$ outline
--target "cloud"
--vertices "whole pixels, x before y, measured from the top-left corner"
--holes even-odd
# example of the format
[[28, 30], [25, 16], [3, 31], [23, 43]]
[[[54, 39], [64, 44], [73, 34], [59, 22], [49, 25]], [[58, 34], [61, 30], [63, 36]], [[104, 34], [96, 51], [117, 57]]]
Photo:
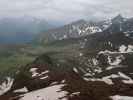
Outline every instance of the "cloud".
[[132, 10], [133, 12], [133, 7], [132, 5], [133, 1], [131, 0], [92, 0], [0, 0], [0, 16], [3, 17], [16, 17], [28, 15], [28, 16], [32, 16], [40, 18], [45, 18], [43, 19], [54, 21], [69, 22], [73, 20], [84, 18], [89, 19], [105, 18], [114, 16], [118, 14], [118, 13], [122, 13], [123, 15], [128, 17], [133, 16]]

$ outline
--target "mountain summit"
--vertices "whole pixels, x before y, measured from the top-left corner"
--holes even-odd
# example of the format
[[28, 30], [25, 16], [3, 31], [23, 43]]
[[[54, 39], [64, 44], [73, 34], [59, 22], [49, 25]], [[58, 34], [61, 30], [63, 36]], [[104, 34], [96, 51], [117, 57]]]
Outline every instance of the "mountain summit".
[[123, 16], [120, 14], [118, 15], [112, 19], [112, 23], [122, 23], [124, 20]]

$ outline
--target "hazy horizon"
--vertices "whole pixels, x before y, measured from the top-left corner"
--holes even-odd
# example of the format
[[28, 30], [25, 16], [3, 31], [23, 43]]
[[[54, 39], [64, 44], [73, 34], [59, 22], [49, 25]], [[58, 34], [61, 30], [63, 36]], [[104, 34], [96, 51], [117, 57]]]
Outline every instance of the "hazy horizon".
[[113, 17], [119, 14], [119, 13], [126, 17], [130, 17], [133, 16], [132, 12], [133, 8], [132, 4], [131, 3], [130, 4], [131, 0], [122, 1], [118, 0], [101, 0], [103, 1], [95, 0], [58, 0], [58, 2], [55, 0], [22, 0], [11, 0], [13, 1], [7, 0], [0, 0], [0, 7], [1, 5], [0, 12], [0, 18], [7, 18], [5, 17], [11, 18], [28, 17], [26, 16], [42, 19], [48, 20], [46, 21], [50, 22], [67, 23], [80, 19], [94, 20], [98, 18], [100, 19], [104, 19], [108, 18]]

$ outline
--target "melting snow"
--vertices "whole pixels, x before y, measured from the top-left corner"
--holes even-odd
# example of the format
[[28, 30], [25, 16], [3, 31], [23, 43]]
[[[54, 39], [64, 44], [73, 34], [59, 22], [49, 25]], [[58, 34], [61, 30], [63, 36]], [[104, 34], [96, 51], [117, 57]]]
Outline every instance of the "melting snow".
[[[24, 97], [23, 97], [18, 100], [60, 100], [58, 99], [63, 100], [68, 100], [64, 97], [69, 93], [65, 91], [61, 91], [61, 88], [65, 85], [63, 84], [60, 85], [57, 85], [42, 89], [35, 91], [25, 94], [24, 93]], [[63, 99], [60, 99], [61, 98]]]
[[41, 76], [45, 74], [48, 74], [50, 72], [47, 70], [38, 75], [39, 76]]
[[44, 77], [39, 78], [43, 80], [48, 78], [48, 76], [44, 76]]
[[67, 35], [64, 35], [63, 37], [64, 39], [67, 38]]
[[87, 30], [89, 29], [91, 33], [102, 32], [102, 31], [99, 27], [95, 26], [89, 26]]
[[57, 85], [59, 83], [55, 81], [56, 82], [53, 82], [49, 85]]
[[58, 39], [61, 40], [68, 38], [67, 37], [67, 35], [63, 35], [63, 36]]
[[111, 79], [108, 79], [111, 77], [102, 77], [104, 78], [99, 79], [101, 78], [84, 78], [85, 81], [93, 81], [93, 82], [97, 81], [101, 81], [106, 83], [110, 85], [114, 84], [113, 83]]
[[131, 35], [127, 32], [124, 32], [126, 37], [129, 37]]
[[124, 74], [125, 73], [119, 72], [118, 73], [122, 78], [129, 79], [129, 77]]
[[119, 77], [125, 78], [123, 79], [127, 79], [122, 81], [126, 84], [133, 84], [133, 80], [128, 76], [121, 72], [117, 73], [121, 76]]
[[119, 48], [119, 51], [122, 53], [126, 53], [133, 52], [133, 45], [129, 45], [126, 47], [125, 45], [121, 45]]
[[33, 72], [37, 70], [39, 68], [32, 68], [31, 67], [30, 72]]
[[92, 58], [92, 61], [94, 65], [98, 65], [98, 61], [94, 58], [93, 60]]
[[113, 83], [111, 79], [114, 78], [118, 78], [120, 76], [113, 74], [112, 75], [101, 78], [103, 79], [101, 80], [110, 85], [114, 84]]
[[30, 71], [32, 73], [32, 77], [34, 77], [38, 75], [40, 73], [37, 73], [37, 69], [39, 68], [31, 68]]
[[83, 56], [83, 53], [79, 53], [79, 56]]
[[122, 61], [124, 58], [121, 54], [120, 56], [116, 57], [115, 62], [114, 60], [112, 63], [111, 58], [112, 57], [108, 56], [108, 61], [110, 65], [119, 65]]
[[12, 79], [9, 77], [7, 77], [5, 82], [3, 82], [0, 86], [0, 95], [4, 94], [5, 93], [11, 89], [14, 79]]
[[133, 100], [133, 97], [125, 96], [116, 95], [114, 96], [109, 97], [114, 100]]
[[66, 81], [67, 80], [62, 80], [61, 83], [65, 83]]
[[129, 45], [126, 47], [125, 45], [121, 45], [119, 48], [119, 52], [115, 51], [112, 51], [114, 52], [107, 50], [101, 51], [97, 54], [111, 54], [124, 53], [128, 53], [133, 52], [133, 45]]
[[47, 69], [46, 71], [41, 73], [41, 74], [45, 74], [49, 72]]
[[86, 73], [84, 76], [86, 77], [91, 76], [93, 75], [90, 73]]
[[133, 52], [133, 45], [128, 45], [127, 53], [128, 52]]
[[114, 66], [113, 65], [108, 67], [107, 66], [106, 70], [110, 70], [116, 68], [125, 67], [120, 65]]
[[127, 31], [125, 32], [124, 32], [126, 37], [129, 37], [132, 32], [133, 34], [133, 31]]
[[74, 66], [73, 71], [77, 73], [78, 73], [77, 67], [76, 69]]
[[[32, 73], [32, 77], [41, 76], [48, 73], [50, 72], [47, 70], [39, 74], [37, 71], [38, 68], [31, 68], [30, 71]], [[44, 79], [48, 77], [49, 76], [46, 76], [39, 79]]]
[[110, 27], [110, 26], [112, 23], [111, 19], [107, 19], [109, 20], [106, 20], [102, 26], [103, 26], [103, 30], [105, 30]]
[[102, 72], [102, 69], [100, 68], [96, 68], [98, 69], [94, 69], [95, 72], [100, 73]]
[[108, 44], [112, 47], [113, 45], [109, 40]]
[[89, 40], [85, 39], [83, 40], [86, 42]]
[[81, 93], [79, 92], [75, 92], [70, 95], [71, 96], [75, 96], [76, 95], [77, 96]]
[[84, 77], [84, 80], [89, 81], [102, 81], [110, 85], [114, 84], [112, 80], [114, 78], [124, 78], [122, 81], [123, 83], [128, 84], [133, 84], [133, 80], [129, 77], [123, 73], [121, 72], [117, 73], [119, 74], [113, 74], [109, 76], [106, 76], [102, 78], [88, 78]]
[[127, 48], [125, 45], [121, 45], [119, 48], [119, 50], [121, 53], [125, 53]]
[[16, 93], [19, 92], [28, 92], [28, 90], [25, 86], [24, 88], [13, 91]]
[[110, 54], [120, 53], [115, 51], [114, 52], [107, 50], [103, 51], [101, 51], [97, 54], [107, 54], [105, 53]]

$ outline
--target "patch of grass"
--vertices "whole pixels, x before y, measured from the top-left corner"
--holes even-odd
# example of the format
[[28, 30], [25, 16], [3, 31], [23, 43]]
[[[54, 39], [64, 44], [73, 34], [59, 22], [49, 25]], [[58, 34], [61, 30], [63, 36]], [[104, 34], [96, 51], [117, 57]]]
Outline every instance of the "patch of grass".
[[56, 41], [52, 43], [47, 44], [35, 45], [30, 45], [25, 47], [21, 46], [17, 48], [13, 49], [15, 48], [7, 48], [7, 47], [0, 50], [0, 74], [3, 73], [1, 74], [7, 75], [9, 73], [13, 73], [17, 71], [17, 69], [33, 61], [34, 61], [35, 58], [43, 54], [47, 54], [51, 56], [56, 60], [57, 59], [64, 59], [64, 57], [69, 58], [70, 58], [80, 52], [78, 50], [77, 48], [79, 48], [79, 44], [73, 40], [71, 40], [71, 42], [67, 40], [63, 40], [65, 41]]
[[29, 63], [33, 61], [34, 59], [34, 57], [32, 57], [24, 55], [13, 55], [15, 56], [11, 56], [7, 58], [3, 57], [4, 58], [0, 58], [0, 74], [1, 74], [8, 73], [6, 74], [16, 72], [19, 67], [24, 66]]

